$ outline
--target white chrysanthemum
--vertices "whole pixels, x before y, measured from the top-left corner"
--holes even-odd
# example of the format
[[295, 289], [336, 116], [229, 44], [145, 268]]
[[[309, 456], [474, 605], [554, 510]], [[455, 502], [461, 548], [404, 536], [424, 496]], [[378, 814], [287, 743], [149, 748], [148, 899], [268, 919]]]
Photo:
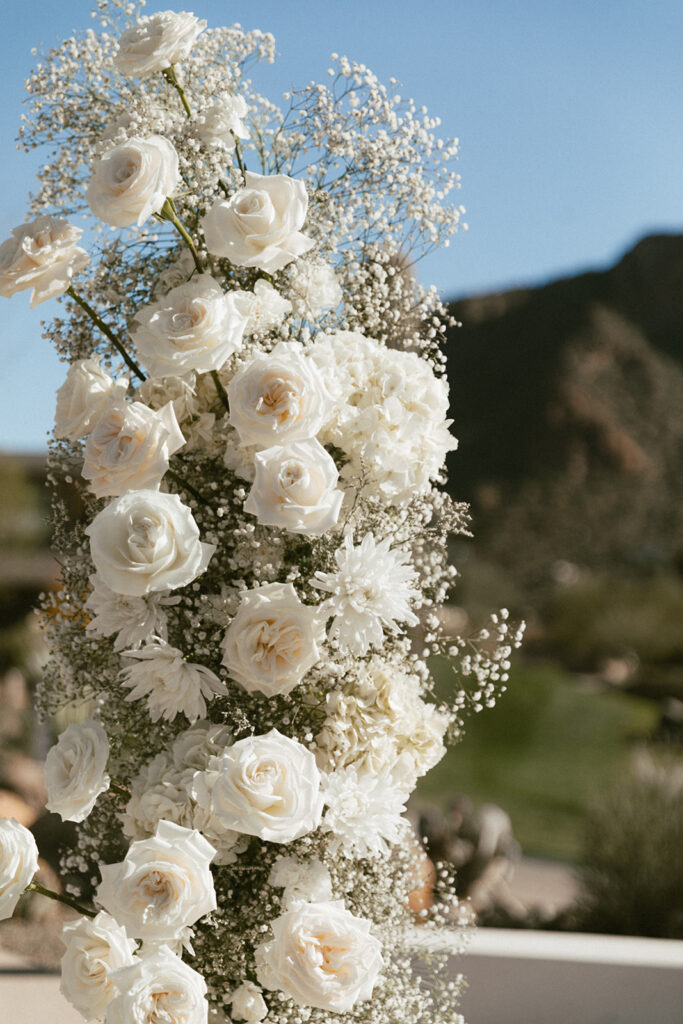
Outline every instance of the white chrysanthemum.
[[420, 594], [412, 586], [416, 579], [416, 571], [407, 564], [409, 556], [403, 552], [391, 550], [391, 538], [387, 537], [378, 543], [372, 533], [365, 534], [359, 546], [354, 546], [351, 532], [346, 532], [343, 545], [334, 554], [338, 569], [335, 573], [316, 572], [311, 584], [331, 595], [321, 607], [321, 613], [334, 618], [328, 634], [331, 638], [338, 638], [341, 651], [363, 656], [371, 646], [382, 647], [384, 642], [384, 627], [395, 633], [399, 633], [398, 622], [416, 626], [418, 619], [410, 609], [410, 602], [418, 598]]
[[274, 862], [268, 878], [269, 885], [283, 889], [282, 904], [288, 910], [293, 904], [299, 902], [316, 902], [332, 900], [332, 886], [329, 871], [318, 858], [300, 860], [292, 856], [279, 856]]
[[217, 694], [227, 693], [225, 686], [213, 672], [204, 666], [187, 662], [180, 651], [159, 639], [141, 649], [124, 652], [125, 657], [136, 659], [138, 663], [122, 671], [122, 685], [132, 688], [125, 700], [131, 701], [146, 697], [152, 721], [157, 721], [161, 718], [171, 721], [180, 713], [184, 714], [191, 723], [206, 715], [206, 701], [211, 699]]
[[404, 838], [406, 830], [409, 826], [403, 816], [408, 793], [397, 788], [392, 777], [388, 772], [378, 775], [367, 773], [358, 773], [355, 767], [341, 768], [322, 778], [327, 809], [322, 822], [323, 829], [331, 832], [330, 849], [333, 854], [341, 850], [350, 855], [355, 854], [362, 857], [381, 854], [387, 851], [390, 844], [397, 844]]
[[429, 489], [431, 481], [440, 475], [448, 452], [458, 445], [449, 432], [447, 380], [436, 376], [428, 362], [413, 352], [393, 350], [358, 333], [339, 331], [318, 338], [308, 351], [323, 373], [328, 388], [336, 400], [335, 411], [320, 436], [322, 443], [332, 443], [347, 454], [350, 461], [344, 470], [345, 479], [362, 476], [365, 485], [372, 488], [388, 503], [402, 505]]
[[86, 628], [87, 632], [95, 636], [107, 637], [116, 635], [113, 649], [120, 652], [128, 648], [135, 649], [153, 637], [167, 640], [167, 620], [164, 608], [178, 603], [180, 598], [151, 593], [142, 598], [115, 593], [100, 580], [96, 573], [89, 578], [94, 588], [86, 601], [85, 610], [92, 616]]
[[228, 152], [232, 152], [235, 148], [235, 138], [244, 139], [249, 138], [249, 133], [242, 119], [247, 116], [248, 108], [245, 98], [240, 95], [222, 93], [212, 105], [200, 111], [197, 117], [197, 134], [202, 141], [209, 145], [223, 145]]

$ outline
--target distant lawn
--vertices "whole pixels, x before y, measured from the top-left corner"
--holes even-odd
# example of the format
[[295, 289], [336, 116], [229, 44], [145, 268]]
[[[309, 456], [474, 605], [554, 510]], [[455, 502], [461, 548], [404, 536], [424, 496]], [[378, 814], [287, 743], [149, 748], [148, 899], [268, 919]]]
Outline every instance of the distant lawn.
[[[511, 675], [508, 690], [494, 707], [468, 719], [465, 738], [421, 781], [416, 796], [444, 805], [452, 795], [464, 793], [476, 804], [493, 801], [511, 816], [515, 835], [526, 853], [573, 861], [579, 852], [585, 811], [590, 801], [626, 767], [632, 741], [647, 735], [657, 722], [657, 710], [651, 702], [619, 693], [594, 693], [583, 690], [574, 678], [555, 665], [519, 666]], [[437, 658], [431, 666], [440, 688], [448, 686], [448, 670]]]

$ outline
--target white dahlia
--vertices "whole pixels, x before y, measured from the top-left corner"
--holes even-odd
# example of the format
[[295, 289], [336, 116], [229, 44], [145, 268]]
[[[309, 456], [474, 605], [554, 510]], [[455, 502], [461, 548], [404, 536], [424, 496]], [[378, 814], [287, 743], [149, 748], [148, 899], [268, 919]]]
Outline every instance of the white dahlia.
[[382, 647], [384, 642], [384, 627], [395, 633], [400, 632], [398, 622], [416, 626], [418, 621], [409, 604], [420, 596], [412, 585], [416, 579], [416, 572], [407, 562], [409, 557], [405, 552], [391, 550], [391, 538], [385, 538], [378, 543], [371, 532], [366, 534], [359, 545], [354, 546], [351, 532], [346, 532], [343, 546], [334, 554], [338, 569], [335, 573], [316, 572], [311, 584], [331, 595], [321, 607], [321, 614], [333, 619], [328, 635], [330, 639], [337, 638], [342, 652], [363, 656], [371, 646]]

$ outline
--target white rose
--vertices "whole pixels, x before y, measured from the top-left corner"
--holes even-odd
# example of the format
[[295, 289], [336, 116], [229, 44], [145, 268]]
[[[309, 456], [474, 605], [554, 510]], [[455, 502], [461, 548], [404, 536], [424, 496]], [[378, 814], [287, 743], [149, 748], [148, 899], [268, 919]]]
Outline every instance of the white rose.
[[33, 878], [38, 868], [38, 850], [32, 833], [14, 819], [0, 818], [0, 921], [11, 917], [20, 897]]
[[152, 721], [157, 721], [161, 718], [171, 721], [181, 712], [192, 722], [204, 717], [207, 711], [206, 702], [218, 694], [226, 694], [226, 688], [214, 673], [204, 666], [185, 661], [181, 651], [162, 641], [147, 644], [143, 649], [124, 652], [124, 657], [136, 659], [138, 663], [122, 672], [124, 685], [132, 689], [125, 699], [129, 702], [146, 696]]
[[62, 940], [66, 947], [61, 963], [61, 975], [60, 990], [67, 1000], [88, 1020], [104, 1017], [108, 1005], [116, 994], [110, 973], [133, 963], [136, 943], [128, 937], [126, 931], [108, 913], [100, 912], [93, 918], [84, 918], [65, 924], [62, 930]]
[[304, 183], [281, 174], [267, 176], [246, 172], [246, 187], [237, 191], [230, 200], [217, 200], [203, 219], [203, 228], [208, 251], [217, 256], [226, 257], [236, 266], [255, 267], [271, 273], [281, 269], [293, 260], [313, 247], [314, 242], [300, 231], [306, 219], [308, 199]]
[[105, 772], [109, 755], [109, 743], [107, 735], [101, 724], [90, 718], [80, 724], [71, 724], [61, 733], [56, 744], [48, 752], [45, 765], [45, 779], [48, 793], [47, 810], [59, 814], [64, 821], [81, 822], [89, 815], [99, 795], [109, 788], [110, 778]]
[[346, 910], [341, 900], [298, 905], [271, 923], [273, 938], [256, 948], [257, 979], [267, 989], [282, 991], [298, 1004], [338, 1012], [350, 1010], [356, 1003], [370, 998], [383, 963], [380, 941], [370, 933], [371, 921], [356, 917]]
[[144, 138], [133, 138], [112, 148], [95, 165], [92, 177], [86, 191], [86, 200], [93, 214], [110, 225], [121, 228], [136, 224], [140, 226], [150, 217], [161, 210], [167, 198], [173, 195], [179, 182], [178, 156], [171, 142], [157, 134]]
[[158, 823], [155, 837], [132, 843], [123, 862], [101, 866], [101, 882], [97, 891], [97, 900], [125, 928], [129, 935], [147, 941], [175, 941], [187, 927], [217, 907], [210, 865], [215, 856], [215, 848], [197, 831], [163, 820]]
[[211, 759], [207, 771], [196, 773], [191, 793], [201, 806], [207, 807], [223, 827], [274, 842], [288, 843], [316, 829], [320, 823], [322, 811], [322, 798], [320, 792], [320, 775], [313, 756], [304, 746], [273, 729], [265, 735], [248, 737], [227, 748], [222, 754]]
[[223, 94], [214, 104], [199, 113], [197, 120], [197, 131], [201, 140], [210, 145], [223, 144], [229, 152], [235, 149], [235, 137], [245, 139], [249, 137], [249, 133], [242, 120], [248, 113], [247, 103], [242, 95]]
[[260, 692], [269, 697], [290, 693], [320, 657], [318, 645], [324, 637], [324, 628], [318, 618], [318, 608], [306, 606], [300, 601], [292, 584], [271, 583], [242, 593], [240, 606], [223, 640], [223, 663], [228, 669], [232, 678], [249, 692]]
[[34, 307], [67, 291], [70, 286], [73, 275], [90, 261], [87, 252], [76, 245], [82, 234], [82, 229], [76, 228], [63, 219], [43, 215], [12, 230], [12, 237], [0, 245], [0, 296], [9, 298], [18, 292], [32, 288], [30, 307]]
[[269, 448], [255, 455], [255, 480], [244, 506], [245, 511], [255, 515], [262, 525], [283, 527], [290, 532], [317, 536], [327, 531], [337, 523], [343, 498], [342, 492], [336, 489], [338, 474], [334, 461], [317, 440], [313, 439]]
[[259, 987], [252, 982], [246, 980], [233, 992], [231, 997], [232, 1011], [231, 1015], [233, 1019], [246, 1021], [251, 1023], [261, 1021], [267, 1015], [268, 1009]]
[[186, 964], [166, 946], [162, 946], [150, 955], [144, 956], [129, 967], [122, 968], [114, 973], [112, 979], [119, 993], [107, 1007], [106, 1024], [185, 1024], [208, 1024], [208, 1003], [206, 999], [206, 985], [201, 975]]
[[89, 483], [90, 489], [97, 497], [118, 496], [130, 490], [157, 488], [168, 468], [169, 458], [186, 443], [170, 402], [157, 412], [138, 402], [117, 402], [109, 406], [94, 426], [86, 442], [82, 475]]
[[296, 343], [280, 342], [271, 353], [257, 355], [240, 369], [227, 387], [230, 409], [230, 423], [238, 432], [242, 443], [266, 447], [315, 437], [330, 414], [330, 400], [321, 375], [313, 362], [305, 356]]
[[167, 10], [142, 18], [133, 26], [125, 30], [120, 37], [118, 50], [114, 58], [115, 65], [122, 74], [142, 78], [163, 70], [187, 58], [199, 34], [206, 28], [207, 22], [198, 20], [192, 13]]
[[185, 507], [177, 495], [148, 490], [130, 492], [114, 500], [95, 517], [85, 532], [89, 536], [92, 558], [100, 578], [114, 592], [138, 597], [151, 592], [184, 587], [204, 571], [215, 549], [213, 545], [202, 543], [199, 539], [199, 530], [189, 508]]
[[261, 277], [254, 285], [253, 292], [238, 290], [233, 293], [238, 309], [247, 319], [245, 331], [246, 335], [263, 333], [279, 326], [286, 315], [291, 312], [292, 306], [288, 300], [281, 296], [271, 283]]
[[170, 375], [183, 376], [191, 371], [204, 372], [220, 368], [231, 354], [240, 348], [248, 316], [240, 311], [233, 292], [224, 293], [220, 285], [209, 274], [204, 274], [173, 289], [161, 300], [145, 307], [136, 314], [135, 319], [139, 325], [131, 333], [143, 364], [155, 378]]
[[290, 275], [291, 294], [294, 311], [298, 316], [312, 320], [325, 310], [335, 308], [342, 300], [342, 291], [333, 268], [329, 264], [301, 261], [296, 264]]
[[54, 431], [55, 437], [76, 441], [87, 435], [96, 421], [110, 402], [123, 400], [128, 387], [128, 380], [124, 377], [115, 382], [102, 368], [98, 359], [92, 358], [77, 361], [71, 364], [64, 382], [57, 391], [57, 400]]

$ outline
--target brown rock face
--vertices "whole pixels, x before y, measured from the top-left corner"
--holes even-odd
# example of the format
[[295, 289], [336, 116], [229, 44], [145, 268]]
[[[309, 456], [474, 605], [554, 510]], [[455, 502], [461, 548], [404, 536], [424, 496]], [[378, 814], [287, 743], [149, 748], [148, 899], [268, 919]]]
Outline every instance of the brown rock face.
[[563, 559], [599, 568], [625, 562], [671, 561], [681, 556], [683, 530], [683, 235], [647, 237], [609, 271], [588, 273], [539, 287], [463, 300], [452, 305], [452, 312], [464, 326], [449, 332], [448, 351], [453, 416], [461, 447], [449, 459], [451, 493], [472, 502], [476, 540], [485, 554], [512, 570], [521, 583], [532, 588], [548, 578], [551, 564]]

